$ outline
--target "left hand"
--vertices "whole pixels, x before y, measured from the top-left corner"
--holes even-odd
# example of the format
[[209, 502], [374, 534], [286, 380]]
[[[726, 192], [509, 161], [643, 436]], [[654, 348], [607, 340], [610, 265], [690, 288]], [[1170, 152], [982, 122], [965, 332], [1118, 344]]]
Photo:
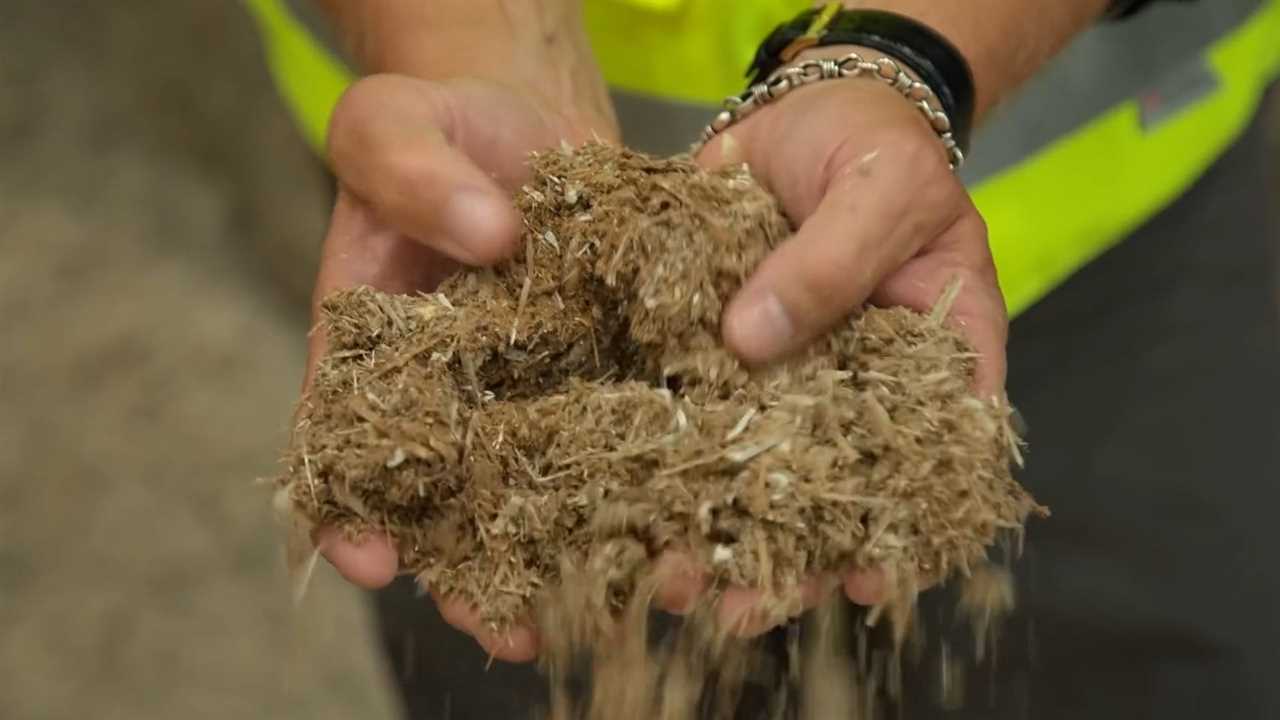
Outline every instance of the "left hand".
[[[895, 90], [869, 77], [825, 81], [795, 90], [723, 132], [698, 153], [698, 162], [711, 167], [745, 162], [768, 190], [775, 194], [798, 231], [763, 262], [727, 307], [721, 322], [725, 344], [749, 364], [765, 364], [794, 353], [868, 303], [929, 310], [952, 279], [963, 283], [949, 318], [979, 353], [974, 390], [984, 397], [1003, 394], [1006, 366], [1007, 314], [987, 240], [986, 227], [959, 179], [949, 168], [944, 147], [921, 113]], [[760, 593], [742, 587], [724, 592], [718, 610], [720, 617], [748, 634], [768, 629], [751, 611]], [[884, 601], [891, 590], [879, 569], [851, 569], [841, 578], [845, 594], [856, 603], [873, 604]], [[659, 595], [659, 602], [671, 609], [686, 608], [706, 581], [700, 572], [675, 559], [682, 569]], [[806, 607], [821, 602], [823, 584], [815, 579], [801, 589]]]
[[[391, 292], [409, 293], [431, 290], [461, 264], [488, 265], [503, 259], [519, 248], [520, 222], [509, 199], [527, 176], [527, 155], [534, 150], [616, 134], [610, 111], [598, 112], [587, 101], [548, 103], [538, 93], [479, 78], [436, 83], [401, 75], [380, 75], [363, 79], [346, 93], [334, 113], [329, 132], [329, 155], [340, 184], [316, 284], [312, 315], [319, 320], [321, 299], [338, 289], [367, 285]], [[387, 586], [401, 571], [397, 549], [388, 537], [376, 531], [351, 542], [335, 527], [321, 527], [314, 538], [321, 552], [348, 581], [371, 590]], [[519, 624], [502, 633], [493, 633], [475, 608], [460, 599], [441, 596], [433, 592], [443, 619], [472, 636], [496, 659], [527, 662], [537, 654], [538, 635], [531, 625]], [[322, 327], [311, 337], [306, 386], [326, 348]]]

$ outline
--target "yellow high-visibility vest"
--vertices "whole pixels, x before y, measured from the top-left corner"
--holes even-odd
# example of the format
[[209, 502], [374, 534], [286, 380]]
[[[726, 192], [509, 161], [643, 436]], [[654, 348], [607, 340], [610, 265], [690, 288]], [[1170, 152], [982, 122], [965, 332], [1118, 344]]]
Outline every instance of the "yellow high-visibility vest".
[[[1106, 93], [1088, 92], [1091, 79], [1049, 69], [1043, 94], [1023, 102], [1033, 111], [1037, 102], [1057, 99], [1065, 112], [1046, 113], [1044, 127], [1014, 138], [1013, 126], [997, 117], [979, 133], [972, 157], [1014, 155], [966, 177], [972, 196], [988, 225], [992, 249], [1011, 314], [1017, 315], [1182, 194], [1238, 136], [1255, 116], [1267, 87], [1280, 71], [1280, 0], [1236, 0], [1238, 19], [1230, 16], [1230, 0], [1205, 0], [1199, 4], [1205, 18], [1184, 18], [1181, 23], [1214, 27], [1214, 39], [1188, 55], [1186, 63], [1145, 96], [1139, 87], [1060, 129], [1051, 126], [1084, 104], [1078, 97], [1106, 98]], [[758, 43], [776, 24], [811, 4], [806, 0], [586, 0], [586, 21], [600, 65], [612, 86], [628, 95], [711, 112], [721, 98], [742, 88], [744, 70]], [[329, 116], [354, 74], [307, 30], [283, 0], [243, 0], [259, 25], [272, 76], [305, 137], [318, 150], [323, 147]], [[1101, 84], [1118, 67], [1113, 66], [1095, 79]]]

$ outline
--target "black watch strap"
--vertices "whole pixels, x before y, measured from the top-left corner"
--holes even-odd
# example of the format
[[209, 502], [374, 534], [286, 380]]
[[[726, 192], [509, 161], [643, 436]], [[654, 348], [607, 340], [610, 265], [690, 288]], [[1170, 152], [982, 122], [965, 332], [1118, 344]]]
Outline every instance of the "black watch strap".
[[[842, 10], [832, 13], [828, 10], [814, 9], [805, 12], [774, 30], [760, 47], [747, 73], [753, 84], [764, 80], [793, 59], [789, 55], [799, 46], [857, 45], [883, 52], [916, 73], [933, 91], [951, 122], [953, 134], [962, 151], [968, 152], [974, 114], [975, 92], [971, 70], [959, 51], [941, 35], [915, 20], [889, 12], [869, 10]], [[814, 33], [815, 20], [825, 25]]]
[[[1107, 14], [1107, 18], [1112, 19], [1120, 19], [1129, 17], [1143, 10], [1148, 6], [1152, 4], [1155, 0], [1112, 0]], [[1181, 0], [1185, 2], [1194, 0]]]

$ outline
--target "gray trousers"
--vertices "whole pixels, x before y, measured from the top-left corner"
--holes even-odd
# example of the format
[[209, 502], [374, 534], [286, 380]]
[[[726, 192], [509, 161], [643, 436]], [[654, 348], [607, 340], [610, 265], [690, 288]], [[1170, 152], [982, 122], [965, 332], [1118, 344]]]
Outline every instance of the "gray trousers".
[[[936, 668], [927, 649], [919, 666], [906, 665], [906, 700], [890, 717], [1121, 719], [1280, 718], [1280, 458], [1280, 182], [1280, 153], [1267, 139], [1267, 123], [1259, 118], [1242, 138], [1186, 195], [1132, 236], [1093, 262], [1014, 322], [1009, 350], [1011, 396], [1029, 422], [1031, 450], [1023, 480], [1055, 514], [1030, 528], [1026, 552], [1017, 567], [1020, 607], [1004, 628], [995, 661], [970, 668], [965, 709], [945, 712], [935, 705]], [[410, 718], [521, 719], [544, 700], [545, 690], [532, 668], [498, 664], [485, 672], [486, 657], [471, 641], [444, 625], [429, 601], [417, 598], [411, 583], [402, 581], [375, 596], [383, 639]], [[935, 645], [947, 633], [946, 592], [927, 598], [921, 609]]]

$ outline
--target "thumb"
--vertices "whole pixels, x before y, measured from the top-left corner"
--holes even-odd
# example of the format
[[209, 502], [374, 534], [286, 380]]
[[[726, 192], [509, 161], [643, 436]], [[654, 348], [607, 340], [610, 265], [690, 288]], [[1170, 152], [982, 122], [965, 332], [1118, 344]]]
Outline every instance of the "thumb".
[[[528, 149], [523, 140], [537, 134], [538, 114], [510, 92], [436, 84], [402, 76], [384, 75], [365, 78], [348, 90], [335, 109], [329, 132], [329, 158], [341, 184], [368, 205], [375, 217], [412, 239], [469, 265], [496, 263], [516, 248], [520, 223], [507, 190], [498, 180], [517, 182]], [[493, 126], [503, 124], [512, 130], [495, 138], [485, 137]]]

